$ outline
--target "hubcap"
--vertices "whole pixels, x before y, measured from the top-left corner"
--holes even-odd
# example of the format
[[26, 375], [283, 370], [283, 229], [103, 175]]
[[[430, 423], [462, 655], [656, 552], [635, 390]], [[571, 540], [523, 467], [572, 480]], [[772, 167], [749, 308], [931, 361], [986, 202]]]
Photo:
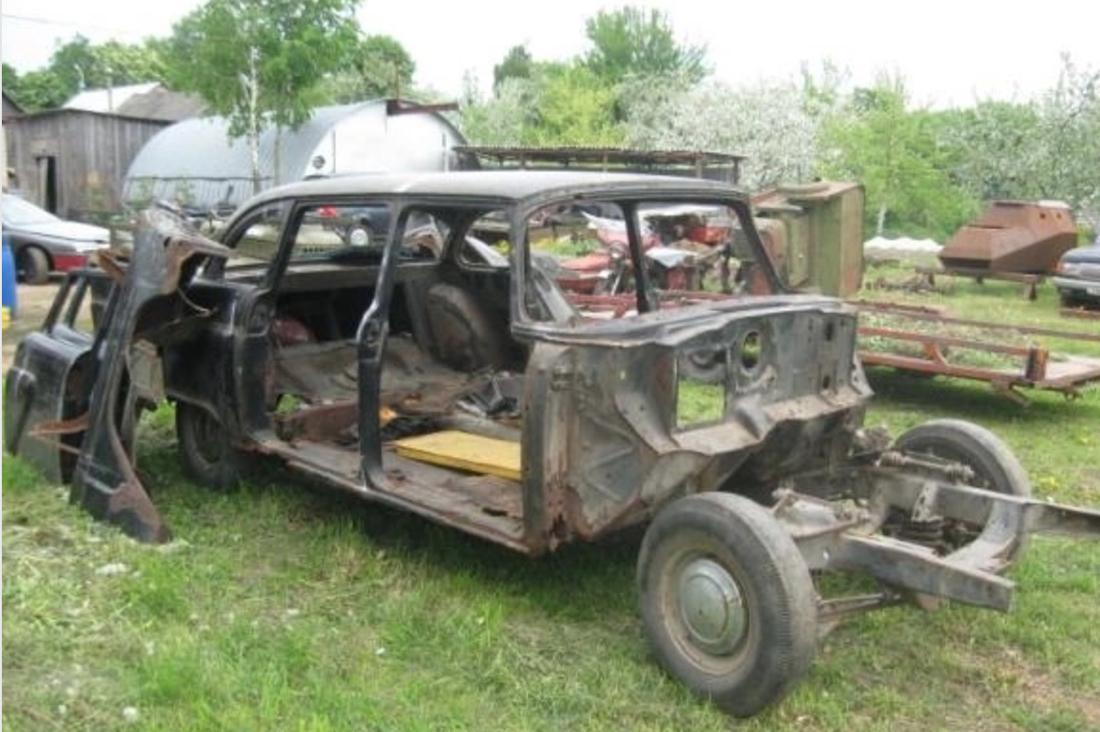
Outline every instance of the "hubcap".
[[680, 576], [679, 589], [681, 619], [693, 642], [702, 649], [717, 655], [726, 655], [732, 652], [744, 634], [746, 625], [746, 613], [739, 588], [735, 580], [724, 567], [712, 559], [699, 558], [685, 566]]
[[363, 247], [369, 245], [369, 235], [367, 231], [361, 228], [353, 228], [350, 233], [350, 243], [352, 246]]

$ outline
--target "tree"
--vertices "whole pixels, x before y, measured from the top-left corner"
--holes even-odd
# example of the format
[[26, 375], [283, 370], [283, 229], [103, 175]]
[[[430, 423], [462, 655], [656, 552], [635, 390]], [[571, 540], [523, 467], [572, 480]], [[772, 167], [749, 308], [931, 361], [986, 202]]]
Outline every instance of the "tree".
[[467, 75], [464, 81], [464, 91], [458, 125], [464, 135], [472, 144], [510, 146], [522, 144], [527, 130], [536, 123], [536, 106], [538, 102], [538, 91], [531, 79], [514, 77], [503, 79], [490, 100], [484, 100], [474, 78]]
[[415, 64], [405, 47], [390, 36], [372, 35], [362, 38], [351, 53], [347, 67], [327, 76], [323, 81], [320, 96], [326, 103], [354, 103], [372, 99], [411, 96], [415, 68]]
[[[261, 177], [258, 142], [260, 128], [273, 123], [278, 133], [284, 128], [296, 129], [311, 117], [316, 88], [324, 77], [343, 68], [359, 45], [359, 29], [353, 13], [359, 0], [211, 0], [176, 23], [168, 46], [172, 81], [181, 90], [195, 92], [205, 100], [210, 110], [227, 118], [231, 137], [248, 136], [254, 189], [259, 190]], [[279, 143], [277, 139], [275, 172], [278, 176]]]
[[536, 124], [524, 136], [524, 143], [536, 145], [617, 145], [624, 141], [624, 132], [616, 120], [614, 112], [618, 94], [614, 86], [608, 84], [583, 64], [571, 64], [558, 67], [546, 66], [537, 79], [540, 93]]
[[648, 11], [632, 6], [625, 6], [617, 10], [601, 11], [586, 21], [586, 36], [593, 46], [583, 58], [583, 63], [598, 76], [616, 85], [631, 75], [644, 77], [659, 75], [675, 74], [684, 77], [693, 85], [707, 75], [705, 47], [679, 43], [665, 14], [653, 9]]
[[1033, 175], [1042, 197], [1065, 200], [1072, 208], [1079, 222], [1086, 223], [1095, 231], [1100, 229], [1100, 105], [1100, 69], [1080, 68], [1067, 54], [1062, 59], [1062, 67], [1057, 84], [1040, 98], [1038, 105], [1039, 123], [1036, 136], [1039, 150]]
[[817, 128], [815, 120], [805, 111], [801, 90], [793, 83], [761, 82], [753, 86], [735, 87], [714, 80], [692, 86], [685, 78], [664, 76], [633, 80], [624, 84], [622, 96], [625, 100], [627, 140], [633, 147], [702, 150], [746, 156], [740, 181], [754, 191], [781, 183], [806, 180], [815, 166]]
[[101, 44], [93, 44], [86, 38], [78, 34], [55, 50], [47, 66], [20, 76], [12, 70], [11, 79], [5, 74], [4, 87], [29, 111], [59, 107], [82, 89], [99, 89], [145, 82], [164, 80], [164, 66], [156, 41], [147, 41], [142, 44], [127, 44], [111, 41]]
[[403, 88], [406, 92], [411, 88], [415, 70], [415, 64], [405, 48], [392, 37], [383, 35], [370, 35], [363, 39], [354, 53], [354, 65], [362, 81], [363, 92], [366, 99], [382, 97], [399, 97]]
[[462, 107], [463, 111], [460, 125], [465, 136], [477, 145], [620, 145], [624, 139], [622, 127], [615, 121], [614, 110], [618, 91], [580, 63], [537, 62], [532, 64], [530, 78], [514, 76], [503, 79], [490, 99], [484, 100], [472, 79], [468, 79]]
[[948, 167], [944, 149], [936, 141], [933, 115], [925, 110], [910, 111], [904, 81], [901, 77], [881, 75], [873, 87], [855, 89], [844, 109], [826, 120], [822, 126], [820, 168], [825, 175], [858, 180], [864, 184], [868, 205], [869, 227], [881, 236], [890, 222], [910, 234], [921, 233], [943, 237], [974, 211], [975, 203], [962, 189], [953, 183], [945, 171]]
[[525, 45], [517, 45], [510, 49], [501, 63], [494, 66], [493, 76], [494, 76], [493, 88], [494, 94], [498, 91], [502, 83], [510, 78], [530, 79], [532, 75], [533, 60]]
[[980, 201], [999, 199], [1030, 199], [1040, 196], [1035, 177], [1035, 171], [1040, 155], [1039, 132], [1040, 118], [1036, 104], [985, 100], [965, 109], [947, 110], [936, 115], [934, 134], [945, 152], [947, 167], [954, 181], [971, 196]]

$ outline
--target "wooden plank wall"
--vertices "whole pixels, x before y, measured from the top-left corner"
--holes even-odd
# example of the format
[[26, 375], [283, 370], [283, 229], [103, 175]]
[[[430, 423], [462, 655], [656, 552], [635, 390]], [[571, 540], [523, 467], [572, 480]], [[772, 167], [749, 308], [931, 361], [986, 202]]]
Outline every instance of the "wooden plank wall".
[[39, 189], [39, 157], [51, 156], [56, 157], [57, 215], [76, 220], [94, 220], [97, 213], [119, 212], [122, 187], [129, 165], [145, 143], [170, 122], [144, 120], [73, 110], [56, 110], [8, 120], [4, 127], [9, 157], [6, 164], [15, 171], [22, 196], [42, 206], [44, 197]]

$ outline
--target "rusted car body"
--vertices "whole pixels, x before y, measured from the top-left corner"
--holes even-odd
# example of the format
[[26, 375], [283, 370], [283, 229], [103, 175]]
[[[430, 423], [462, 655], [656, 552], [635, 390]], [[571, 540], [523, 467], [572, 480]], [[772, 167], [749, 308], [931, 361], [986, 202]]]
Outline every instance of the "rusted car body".
[[[1032, 530], [1100, 535], [1100, 513], [1030, 500], [1027, 477], [1005, 446], [987, 432], [967, 423], [929, 423], [891, 442], [861, 426], [870, 392], [856, 354], [856, 309], [833, 298], [787, 292], [760, 243], [747, 196], [728, 184], [657, 176], [537, 172], [467, 172], [318, 180], [271, 190], [241, 208], [214, 243], [153, 212], [138, 231], [132, 252], [102, 255], [103, 271], [71, 276], [42, 330], [23, 341], [6, 383], [6, 447], [73, 485], [73, 500], [143, 540], [164, 540], [171, 535], [133, 469], [135, 424], [144, 407], [173, 401], [181, 454], [189, 474], [214, 485], [232, 485], [250, 454], [265, 454], [326, 483], [533, 555], [650, 520], [637, 565], [641, 613], [657, 657], [674, 675], [733, 714], [750, 715], [782, 697], [809, 667], [820, 629], [850, 612], [912, 599], [944, 598], [1005, 610], [1014, 587], [1003, 575]], [[591, 203], [620, 210], [631, 282], [609, 303], [558, 287], [547, 254], [529, 233], [546, 210]], [[645, 267], [644, 224], [647, 214], [676, 204], [720, 208], [729, 222], [730, 292], [663, 290]], [[313, 222], [320, 208], [357, 210], [380, 205], [391, 213], [388, 235], [359, 246]], [[882, 592], [860, 597], [821, 598], [810, 571], [864, 571], [882, 581]], [[85, 333], [75, 321], [83, 299], [99, 292], [100, 328]], [[483, 220], [508, 223], [503, 246], [491, 248], [471, 235]]]

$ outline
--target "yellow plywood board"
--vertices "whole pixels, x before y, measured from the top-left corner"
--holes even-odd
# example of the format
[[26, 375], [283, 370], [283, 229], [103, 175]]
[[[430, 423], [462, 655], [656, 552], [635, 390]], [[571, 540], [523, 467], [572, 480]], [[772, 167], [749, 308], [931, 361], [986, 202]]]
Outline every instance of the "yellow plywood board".
[[492, 475], [518, 481], [521, 477], [521, 447], [519, 443], [451, 430], [397, 440], [393, 443], [398, 455], [423, 462], [460, 469], [480, 474]]

